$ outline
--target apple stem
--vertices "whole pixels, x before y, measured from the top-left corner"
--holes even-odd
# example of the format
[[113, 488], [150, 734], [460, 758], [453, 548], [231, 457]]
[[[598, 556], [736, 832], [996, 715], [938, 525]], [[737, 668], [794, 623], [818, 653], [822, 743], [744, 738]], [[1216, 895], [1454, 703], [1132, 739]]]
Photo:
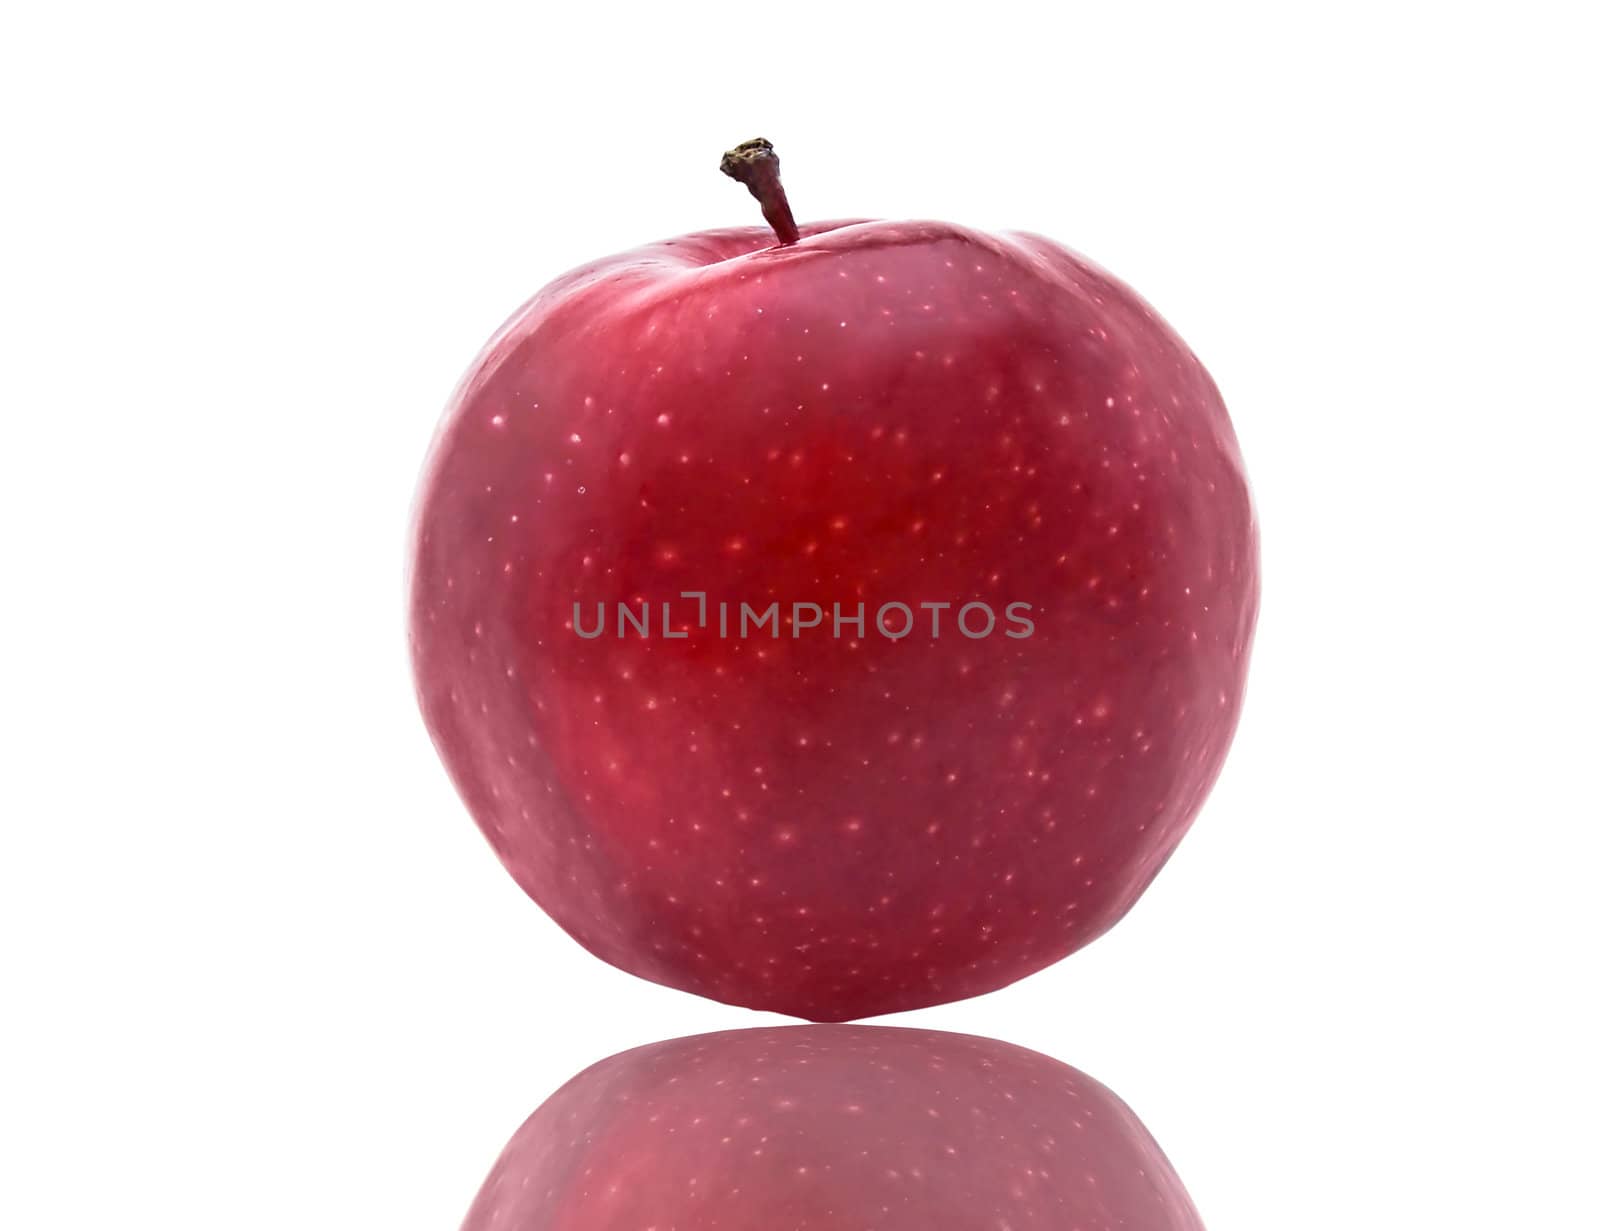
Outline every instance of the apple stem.
[[722, 172], [746, 186], [761, 206], [764, 218], [776, 233], [780, 246], [795, 244], [800, 238], [779, 174], [779, 160], [770, 141], [757, 138], [742, 143], [723, 155], [720, 166]]

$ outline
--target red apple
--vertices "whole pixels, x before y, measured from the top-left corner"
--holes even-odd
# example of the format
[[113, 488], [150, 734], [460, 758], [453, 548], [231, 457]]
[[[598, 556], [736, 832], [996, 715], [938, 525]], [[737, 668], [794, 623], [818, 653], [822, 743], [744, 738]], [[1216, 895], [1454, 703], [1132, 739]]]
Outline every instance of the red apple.
[[792, 228], [769, 151], [752, 145], [741, 163], [785, 243], [756, 228], [691, 234], [587, 265], [549, 285], [500, 329], [460, 386], [431, 451], [418, 506], [411, 585], [411, 639], [421, 705], [436, 744], [468, 807], [517, 882], [587, 949], [634, 974], [722, 1001], [838, 1021], [950, 1001], [1003, 986], [1090, 942], [1127, 912], [1175, 848], [1216, 777], [1237, 720], [1257, 603], [1257, 536], [1239, 452], [1220, 395], [1195, 357], [1142, 299], [1100, 269], [1046, 239], [931, 222], [835, 222]]
[[601, 1061], [566, 1084], [536, 1111], [504, 1149], [466, 1218], [462, 1231], [791, 1231], [935, 1231], [939, 1229], [1201, 1231], [1202, 1223], [1169, 1161], [1130, 1109], [1102, 1084], [1047, 1056], [990, 1039], [950, 1033], [863, 1026], [798, 1026], [707, 1034], [637, 1048]]

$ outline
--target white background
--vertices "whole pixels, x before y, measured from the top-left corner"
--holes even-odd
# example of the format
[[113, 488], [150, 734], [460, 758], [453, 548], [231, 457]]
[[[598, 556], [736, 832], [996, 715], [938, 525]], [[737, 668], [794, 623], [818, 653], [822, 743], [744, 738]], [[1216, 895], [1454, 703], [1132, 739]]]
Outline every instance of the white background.
[[441, 404], [481, 342], [526, 295], [577, 262], [684, 230], [757, 221], [752, 201], [715, 171], [721, 150], [756, 133], [775, 140], [799, 216], [928, 216], [1044, 231], [1096, 258], [1151, 298], [1203, 357], [1229, 399], [1260, 502], [1266, 585], [1251, 692], [1231, 763], [1195, 829], [1141, 905], [1108, 939], [999, 994], [892, 1020], [993, 1035], [1049, 1052], [1107, 1081], [1147, 1120], [1216, 1231], [1584, 1226], [1594, 1218], [1595, 656], [1596, 238], [1594, 49], [1579, 4], [1092, 5], [608, 7], [285, 3], [255, 7], [157, 2], [19, 7], [0, 32], [4, 143], [0, 532], [3, 536], [0, 1223], [13, 1228], [453, 1228], [507, 1135], [555, 1086], [595, 1058], [661, 1037], [774, 1021], [642, 983], [587, 957], [512, 886], [456, 801], [415, 714], [403, 648], [401, 577], [409, 494]]

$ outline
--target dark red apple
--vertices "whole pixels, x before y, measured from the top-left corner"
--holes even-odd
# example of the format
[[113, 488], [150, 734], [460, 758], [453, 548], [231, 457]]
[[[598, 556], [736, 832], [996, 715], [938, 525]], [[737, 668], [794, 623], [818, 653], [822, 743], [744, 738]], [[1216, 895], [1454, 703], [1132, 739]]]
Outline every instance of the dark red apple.
[[859, 1026], [798, 1026], [700, 1035], [628, 1050], [589, 1068], [552, 1095], [517, 1132], [495, 1165], [464, 1222], [464, 1231], [1065, 1231], [1200, 1231], [1202, 1223], [1166, 1156], [1128, 1107], [1095, 1080], [1044, 1055], [990, 1039], [942, 1032]]
[[1174, 849], [1215, 779], [1237, 721], [1257, 603], [1257, 535], [1239, 453], [1220, 395], [1193, 354], [1136, 294], [1085, 260], [1035, 235], [982, 233], [940, 222], [836, 222], [792, 228], [769, 150], [752, 144], [739, 161], [782, 237], [751, 228], [693, 234], [590, 264], [551, 283], [496, 334], [453, 398], [426, 469], [415, 526], [410, 632], [421, 705], [437, 746], [470, 810], [516, 880], [584, 947], [636, 975], [725, 1001], [822, 1020], [843, 1020], [975, 996], [1034, 972], [1101, 935], [1133, 904]]

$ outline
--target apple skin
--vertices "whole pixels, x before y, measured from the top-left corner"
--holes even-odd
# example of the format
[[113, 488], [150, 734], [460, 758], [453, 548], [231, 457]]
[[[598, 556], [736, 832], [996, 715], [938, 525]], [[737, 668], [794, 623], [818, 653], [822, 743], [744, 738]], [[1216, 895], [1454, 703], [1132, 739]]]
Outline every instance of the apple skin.
[[[411, 645], [420, 704], [438, 750], [468, 808], [516, 881], [568, 932], [600, 958], [639, 976], [729, 1003], [836, 1022], [980, 995], [1040, 969], [1102, 934], [1131, 907], [1172, 852], [1213, 784], [1236, 726], [1257, 605], [1257, 534], [1240, 456], [1220, 394], [1193, 354], [1132, 290], [1050, 240], [929, 222], [838, 222], [809, 226], [787, 247], [756, 227], [697, 233], [591, 264], [553, 282], [500, 329], [459, 387], [434, 443], [417, 505], [410, 579]], [[682, 592], [707, 591], [710, 603], [816, 602], [830, 615], [823, 628], [720, 639]], [[573, 615], [622, 602], [670, 605], [679, 639], [575, 635]], [[952, 623], [966, 602], [1029, 603], [1033, 636], [967, 638]], [[893, 641], [873, 629], [873, 612], [896, 600], [920, 616], [912, 635]], [[833, 602], [849, 615], [866, 602], [866, 636], [830, 637]], [[924, 603], [949, 602], [937, 640]]]
[[1202, 1222], [1165, 1155], [1131, 1110], [1107, 1088], [1069, 1066], [1033, 1051], [977, 1036], [885, 1027], [833, 1025], [740, 1030], [683, 1038], [630, 1050], [594, 1065], [563, 1086], [526, 1121], [503, 1151], [471, 1207], [462, 1231], [637, 1231], [700, 1228], [709, 1231], [929, 1231], [944, 1229], [1200, 1231]]

